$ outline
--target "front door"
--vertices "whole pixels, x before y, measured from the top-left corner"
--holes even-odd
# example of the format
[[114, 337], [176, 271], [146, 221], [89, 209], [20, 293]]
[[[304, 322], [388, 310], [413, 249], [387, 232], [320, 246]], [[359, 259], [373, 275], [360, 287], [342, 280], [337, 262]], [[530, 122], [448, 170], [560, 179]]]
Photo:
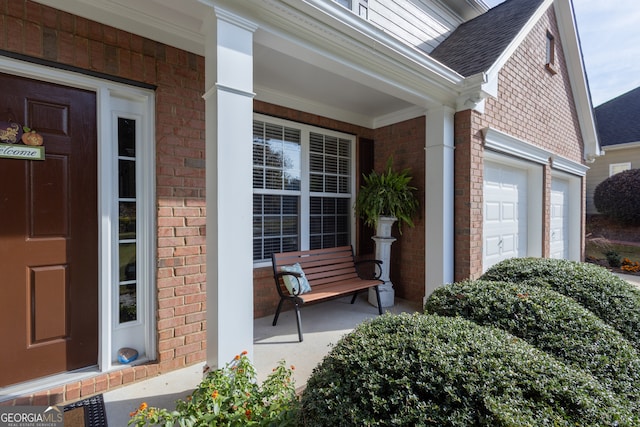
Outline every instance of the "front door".
[[14, 120], [43, 134], [46, 157], [43, 161], [20, 160], [0, 158], [0, 344], [0, 387], [97, 364], [98, 354], [98, 235], [96, 95], [91, 92], [8, 75], [0, 74], [0, 120]]

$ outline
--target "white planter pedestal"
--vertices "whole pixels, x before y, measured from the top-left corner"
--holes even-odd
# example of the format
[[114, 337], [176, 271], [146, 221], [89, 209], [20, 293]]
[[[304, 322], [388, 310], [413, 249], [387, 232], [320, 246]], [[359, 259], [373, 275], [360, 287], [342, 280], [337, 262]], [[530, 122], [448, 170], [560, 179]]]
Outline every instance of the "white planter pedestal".
[[[382, 260], [380, 280], [384, 280], [384, 284], [379, 285], [380, 302], [383, 307], [392, 307], [394, 304], [395, 292], [389, 276], [390, 272], [390, 261], [391, 245], [396, 239], [391, 236], [391, 228], [397, 219], [394, 217], [380, 217], [377, 225], [376, 236], [372, 237], [375, 242], [375, 259]], [[368, 295], [368, 302], [374, 306], [378, 306], [374, 288], [369, 288]]]

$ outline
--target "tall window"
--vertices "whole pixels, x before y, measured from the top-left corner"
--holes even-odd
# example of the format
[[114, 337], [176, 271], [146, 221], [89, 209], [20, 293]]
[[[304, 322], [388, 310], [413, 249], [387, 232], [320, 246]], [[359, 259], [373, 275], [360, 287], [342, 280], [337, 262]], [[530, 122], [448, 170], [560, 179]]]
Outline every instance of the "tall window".
[[352, 219], [351, 215], [353, 179], [353, 137], [297, 123], [256, 115], [253, 127], [253, 258], [256, 263], [269, 260], [272, 253], [349, 245], [351, 240]]
[[556, 74], [557, 72], [555, 61], [556, 54], [555, 49], [555, 37], [547, 30], [546, 37], [546, 59], [545, 66], [548, 71], [553, 74]]
[[118, 240], [119, 268], [118, 292], [119, 298], [119, 324], [137, 320], [136, 246], [137, 241], [136, 230], [136, 124], [135, 120], [120, 117], [117, 122], [118, 136], [118, 175], [119, 191], [118, 198], [119, 220], [118, 224], [119, 230]]

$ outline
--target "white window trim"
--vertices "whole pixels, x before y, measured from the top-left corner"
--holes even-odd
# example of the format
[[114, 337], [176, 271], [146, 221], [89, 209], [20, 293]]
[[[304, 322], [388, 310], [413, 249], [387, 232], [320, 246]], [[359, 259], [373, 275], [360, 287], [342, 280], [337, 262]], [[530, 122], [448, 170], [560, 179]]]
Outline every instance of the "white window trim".
[[[355, 135], [336, 131], [307, 124], [278, 118], [254, 112], [253, 119], [282, 126], [299, 129], [301, 133], [301, 189], [299, 192], [301, 197], [300, 204], [300, 250], [309, 250], [310, 223], [309, 219], [310, 215], [309, 204], [302, 200], [310, 195], [309, 184], [309, 149], [310, 133], [315, 132], [344, 139], [351, 140], [351, 154], [350, 165], [351, 171], [350, 184], [351, 194], [349, 198], [351, 207], [354, 204], [357, 190], [356, 185], [356, 165], [355, 161], [356, 157], [356, 139]], [[356, 219], [353, 209], [351, 209], [350, 222], [350, 241], [355, 250], [356, 226]], [[253, 263], [254, 268], [270, 267], [272, 264], [270, 260]], [[333, 197], [334, 193], [329, 195]]]
[[[145, 353], [155, 356], [157, 345], [156, 341], [155, 298], [156, 289], [155, 276], [156, 243], [155, 182], [155, 94], [151, 90], [118, 83], [83, 74], [11, 58], [0, 56], [0, 70], [5, 73], [96, 92], [97, 114], [98, 174], [98, 215], [99, 238], [98, 317], [99, 321], [97, 366], [50, 376], [3, 388], [3, 394], [8, 396], [28, 394], [45, 388], [50, 388], [120, 368], [111, 362], [112, 327], [113, 253], [113, 227], [117, 227], [117, 209], [113, 202], [114, 187], [110, 179], [113, 175], [113, 157], [112, 148], [114, 137], [110, 124], [113, 100], [120, 99], [142, 103], [144, 112], [144, 148], [139, 155], [143, 160], [137, 173], [146, 178], [141, 188], [139, 217], [147, 219], [139, 225], [140, 241], [145, 247], [138, 250], [141, 257], [137, 260], [138, 280], [147, 282], [145, 292], [139, 296], [144, 299], [144, 316], [146, 323]], [[144, 363], [148, 358], [141, 358], [134, 363]]]

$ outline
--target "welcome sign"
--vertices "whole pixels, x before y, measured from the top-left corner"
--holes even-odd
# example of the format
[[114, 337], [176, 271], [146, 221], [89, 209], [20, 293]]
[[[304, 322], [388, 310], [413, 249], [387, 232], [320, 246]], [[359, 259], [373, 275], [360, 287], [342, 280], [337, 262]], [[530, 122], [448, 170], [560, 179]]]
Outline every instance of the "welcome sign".
[[13, 144], [0, 144], [0, 158], [22, 159], [25, 160], [45, 160], [45, 151], [44, 146], [32, 146]]

